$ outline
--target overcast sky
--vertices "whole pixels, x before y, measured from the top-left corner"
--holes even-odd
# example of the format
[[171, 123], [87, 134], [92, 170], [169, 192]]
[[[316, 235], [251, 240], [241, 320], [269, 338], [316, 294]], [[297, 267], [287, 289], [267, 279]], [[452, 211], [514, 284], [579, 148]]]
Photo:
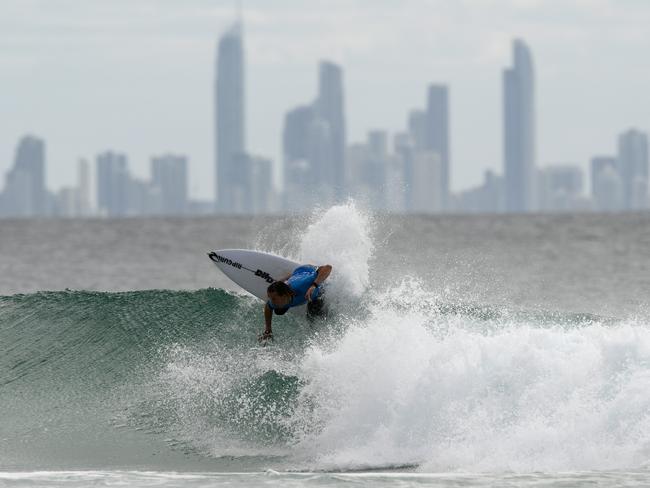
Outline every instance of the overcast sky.
[[[650, 127], [650, 0], [249, 0], [244, 2], [247, 108], [247, 147], [250, 152], [281, 161], [281, 137], [284, 112], [297, 105], [311, 101], [316, 93], [318, 60], [330, 59], [343, 65], [349, 142], [363, 140], [368, 129], [404, 130], [408, 110], [424, 106], [427, 83], [448, 83], [450, 88], [452, 187], [457, 190], [480, 183], [485, 168], [502, 169], [502, 69], [511, 63], [511, 40], [521, 36], [531, 48], [536, 72], [538, 164], [577, 163], [585, 167], [593, 154], [614, 152], [618, 133], [632, 126], [649, 131]], [[133, 174], [148, 177], [150, 156], [170, 151], [190, 156], [191, 195], [210, 199], [213, 194], [213, 87], [217, 39], [235, 19], [236, 1], [202, 0], [0, 0], [0, 171], [3, 176], [13, 162], [16, 143], [21, 135], [31, 132], [47, 140], [47, 185], [54, 189], [74, 183], [76, 161], [82, 156], [94, 162], [96, 153], [108, 149], [127, 152]]]

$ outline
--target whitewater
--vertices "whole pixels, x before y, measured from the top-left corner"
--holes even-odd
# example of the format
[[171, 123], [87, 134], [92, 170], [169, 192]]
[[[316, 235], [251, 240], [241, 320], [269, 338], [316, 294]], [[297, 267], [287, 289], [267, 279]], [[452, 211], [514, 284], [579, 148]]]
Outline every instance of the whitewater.
[[[350, 201], [301, 218], [113, 221], [19, 222], [3, 223], [0, 238], [0, 345], [0, 484], [27, 486], [91, 485], [170, 486], [592, 486], [646, 486], [650, 484], [650, 323], [647, 308], [650, 237], [647, 216], [491, 217], [483, 220], [458, 217], [394, 217], [371, 214]], [[300, 312], [274, 319], [275, 344], [261, 348], [254, 339], [263, 326], [260, 301], [239, 291], [215, 270], [204, 253], [218, 247], [243, 247], [278, 253], [301, 262], [334, 265], [328, 300], [335, 313], [312, 326]]]

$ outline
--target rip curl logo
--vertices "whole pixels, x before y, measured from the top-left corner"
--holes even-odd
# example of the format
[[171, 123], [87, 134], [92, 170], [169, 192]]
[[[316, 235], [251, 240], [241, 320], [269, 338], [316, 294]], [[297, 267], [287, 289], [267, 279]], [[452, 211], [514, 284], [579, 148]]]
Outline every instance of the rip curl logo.
[[273, 283], [274, 281], [274, 279], [266, 272], [259, 269], [257, 269], [255, 273], [255, 276], [261, 277], [261, 278], [266, 280], [269, 283]]
[[231, 260], [222, 256], [221, 256], [214, 252], [210, 252], [208, 255], [210, 259], [216, 263], [219, 262], [229, 265], [238, 269], [242, 269], [242, 264]]

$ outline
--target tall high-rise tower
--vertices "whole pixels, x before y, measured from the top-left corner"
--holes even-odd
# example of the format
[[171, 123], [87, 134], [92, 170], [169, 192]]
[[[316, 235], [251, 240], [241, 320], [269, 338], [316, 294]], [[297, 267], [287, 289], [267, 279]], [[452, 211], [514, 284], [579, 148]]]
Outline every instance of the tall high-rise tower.
[[513, 45], [514, 63], [512, 68], [504, 70], [503, 83], [504, 105], [504, 154], [505, 194], [506, 212], [526, 212], [534, 209], [535, 193], [535, 120], [534, 75], [532, 58], [529, 48], [522, 40], [514, 40]]
[[231, 176], [236, 172], [234, 167], [238, 160], [237, 156], [245, 151], [245, 123], [244, 106], [245, 102], [244, 83], [244, 58], [242, 36], [242, 23], [239, 21], [228, 31], [221, 38], [218, 45], [216, 78], [215, 87], [215, 134], [216, 152], [215, 173], [216, 181], [215, 185], [217, 208], [219, 212], [231, 212], [233, 205], [233, 197], [230, 182]]
[[45, 215], [48, 208], [47, 202], [48, 196], [45, 186], [45, 142], [37, 137], [27, 135], [20, 139], [16, 149], [14, 166], [7, 175], [3, 201], [3, 207], [0, 212], [8, 216], [25, 217], [41, 216]]
[[186, 213], [188, 205], [187, 186], [187, 157], [181, 155], [167, 154], [151, 158], [151, 165], [152, 185], [160, 191], [161, 205], [160, 209], [164, 215], [182, 215]]
[[648, 169], [649, 163], [648, 140], [647, 134], [634, 129], [630, 129], [619, 136], [618, 145], [618, 170], [623, 186], [623, 196], [624, 208], [628, 210], [632, 209], [635, 210], [646, 208], [648, 203]]
[[429, 151], [437, 153], [440, 158], [440, 176], [441, 190], [440, 201], [442, 209], [446, 209], [448, 206], [450, 186], [449, 151], [449, 120], [448, 97], [448, 87], [444, 85], [434, 85], [429, 86], [428, 93], [426, 117], [426, 131], [425, 148]]
[[109, 150], [97, 155], [96, 161], [97, 205], [100, 214], [111, 217], [122, 217], [127, 215], [129, 210], [129, 188], [131, 179], [129, 173], [127, 155], [118, 153]]
[[345, 164], [346, 128], [344, 110], [344, 96], [341, 67], [331, 62], [321, 61], [319, 71], [319, 84], [318, 97], [315, 104], [317, 116], [329, 125], [329, 168], [322, 168], [322, 174], [327, 176], [325, 181], [333, 188], [335, 197], [340, 198], [345, 194]]

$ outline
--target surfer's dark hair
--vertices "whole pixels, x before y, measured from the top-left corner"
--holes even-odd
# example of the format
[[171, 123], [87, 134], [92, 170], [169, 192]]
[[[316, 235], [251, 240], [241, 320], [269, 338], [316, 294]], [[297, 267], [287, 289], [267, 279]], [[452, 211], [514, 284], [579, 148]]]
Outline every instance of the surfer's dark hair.
[[271, 292], [276, 293], [281, 296], [289, 296], [293, 295], [293, 291], [288, 284], [282, 281], [276, 281], [267, 287], [267, 292]]

